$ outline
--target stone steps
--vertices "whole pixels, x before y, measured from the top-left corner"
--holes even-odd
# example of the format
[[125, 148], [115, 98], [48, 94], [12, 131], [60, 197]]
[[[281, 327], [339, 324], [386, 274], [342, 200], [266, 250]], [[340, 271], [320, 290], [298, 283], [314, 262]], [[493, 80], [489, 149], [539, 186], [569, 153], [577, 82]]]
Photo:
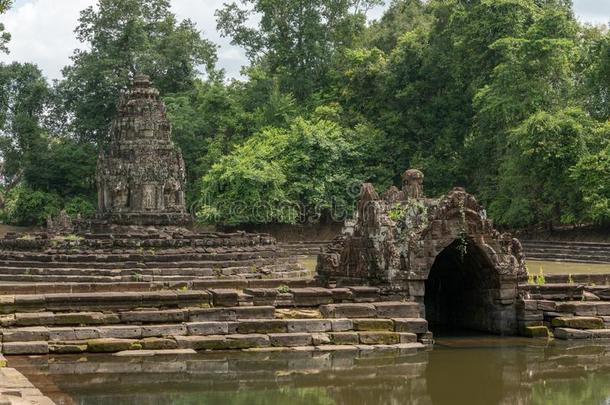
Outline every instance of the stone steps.
[[269, 288], [288, 287], [299, 288], [319, 286], [316, 280], [309, 278], [280, 278], [258, 279], [216, 279], [206, 280], [191, 280], [184, 282], [163, 282], [159, 281], [147, 282], [71, 282], [52, 283], [46, 282], [22, 282], [16, 283], [8, 282], [0, 283], [0, 295], [36, 295], [54, 293], [112, 292], [128, 291], [132, 292], [168, 290], [195, 290], [215, 288], [243, 289], [248, 288]]
[[[25, 312], [71, 311], [121, 310], [144, 307], [167, 308], [175, 307], [198, 306], [230, 307], [235, 306], [259, 306], [272, 305], [279, 308], [304, 307], [313, 307], [318, 308], [329, 317], [361, 317], [375, 310], [374, 305], [382, 307], [389, 314], [394, 309], [383, 301], [378, 289], [371, 287], [330, 288], [310, 287], [290, 287], [281, 285], [276, 288], [247, 288], [243, 290], [227, 288], [215, 288], [192, 290], [184, 289], [148, 291], [96, 292], [83, 292], [10, 295], [0, 296], [0, 312], [6, 314]], [[409, 306], [415, 313], [421, 308], [418, 303], [410, 302], [400, 304], [404, 307]]]
[[257, 272], [252, 269], [236, 268], [225, 268], [220, 274], [214, 273], [202, 275], [192, 275], [191, 271], [186, 274], [166, 274], [161, 270], [146, 274], [140, 273], [139, 271], [126, 274], [117, 272], [117, 275], [76, 275], [54, 274], [12, 274], [6, 275], [0, 274], [0, 282], [46, 282], [57, 283], [64, 282], [68, 283], [81, 282], [133, 282], [131, 281], [185, 282], [203, 280], [240, 279], [272, 277], [273, 278], [295, 278], [311, 276], [311, 272], [307, 270], [292, 270], [286, 269], [276, 270], [264, 268], [256, 268]]
[[168, 256], [166, 260], [160, 261], [160, 256], [148, 258], [143, 261], [139, 261], [131, 257], [127, 258], [123, 261], [94, 261], [58, 260], [53, 261], [13, 260], [4, 260], [0, 261], [0, 269], [5, 268], [34, 268], [49, 269], [56, 268], [101, 269], [114, 269], [151, 268], [155, 269], [162, 268], [217, 268], [262, 265], [280, 264], [289, 263], [296, 263], [296, 259], [285, 257], [274, 257], [264, 258], [258, 257], [241, 260], [193, 260], [193, 256], [189, 256], [189, 260], [168, 260], [176, 258]]
[[323, 251], [324, 247], [325, 247], [332, 241], [304, 241], [300, 242], [281, 242], [277, 244], [282, 250], [288, 254], [292, 255], [309, 256], [316, 256]]
[[595, 263], [610, 263], [610, 244], [606, 243], [586, 242], [543, 241], [522, 241], [526, 256], [530, 259], [534, 259], [552, 261], [578, 262]]
[[274, 264], [262, 266], [240, 266], [216, 268], [204, 267], [174, 267], [152, 268], [113, 268], [88, 269], [69, 267], [55, 267], [51, 268], [33, 267], [0, 267], [0, 276], [37, 275], [43, 276], [50, 275], [64, 275], [81, 276], [85, 275], [106, 276], [130, 276], [135, 272], [144, 275], [167, 275], [220, 276], [224, 273], [232, 274], [253, 272], [260, 267], [277, 272], [287, 269], [297, 270], [301, 268], [297, 263], [289, 263], [287, 264]]
[[109, 353], [127, 350], [189, 349], [198, 350], [222, 350], [279, 347], [293, 347], [331, 345], [392, 345], [417, 343], [418, 339], [427, 342], [430, 338], [425, 320], [420, 318], [410, 319], [388, 319], [384, 318], [368, 319], [263, 319], [238, 319], [234, 321], [208, 321], [145, 325], [119, 325], [88, 327], [27, 327], [6, 329], [2, 330], [2, 349], [4, 354], [31, 354], [101, 352]]
[[[346, 345], [399, 345], [420, 342], [431, 344], [431, 338], [426, 320], [420, 317], [420, 304], [412, 302], [381, 301], [372, 294], [376, 289], [369, 287], [354, 287], [354, 291], [347, 289], [295, 288], [275, 294], [268, 288], [252, 288], [244, 290], [213, 289], [209, 291], [134, 293], [49, 294], [40, 296], [14, 296], [12, 301], [4, 296], [1, 308], [5, 315], [0, 318], [2, 325], [2, 352], [6, 354], [33, 354], [99, 352], [115, 352], [127, 350], [188, 349], [199, 350], [219, 350], [305, 346], [309, 347], [334, 346], [334, 350]], [[270, 301], [275, 305], [262, 305]], [[345, 300], [360, 301], [346, 303]]]

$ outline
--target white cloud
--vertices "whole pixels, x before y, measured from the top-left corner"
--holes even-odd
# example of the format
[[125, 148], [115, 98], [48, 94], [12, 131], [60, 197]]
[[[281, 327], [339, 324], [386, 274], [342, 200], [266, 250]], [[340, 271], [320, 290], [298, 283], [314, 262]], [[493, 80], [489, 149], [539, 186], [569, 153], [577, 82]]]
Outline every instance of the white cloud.
[[[61, 78], [61, 67], [71, 63], [69, 59], [74, 49], [83, 46], [76, 39], [73, 31], [77, 24], [80, 10], [97, 3], [97, 0], [17, 0], [11, 10], [0, 18], [13, 37], [9, 45], [10, 55], [0, 54], [0, 62], [10, 62], [15, 61], [36, 63], [50, 79]], [[219, 66], [225, 68], [229, 77], [239, 77], [240, 68], [247, 62], [243, 50], [230, 44], [230, 39], [221, 37], [217, 31], [214, 13], [226, 0], [171, 0], [172, 8], [179, 19], [191, 18], [206, 37], [219, 45]], [[575, 12], [583, 22], [604, 23], [610, 21], [610, 0], [574, 0]], [[369, 13], [369, 18], [379, 18], [383, 8], [376, 8]]]
[[79, 44], [73, 33], [80, 10], [96, 3], [96, 0], [71, 0], [67, 1], [49, 0], [35, 0], [31, 1], [18, 3], [2, 17], [7, 31], [11, 33], [12, 39], [9, 45], [10, 55], [0, 55], [0, 61], [5, 62], [17, 61], [22, 62], [34, 62], [44, 71], [49, 78], [58, 78], [62, 67], [68, 63], [72, 52]]

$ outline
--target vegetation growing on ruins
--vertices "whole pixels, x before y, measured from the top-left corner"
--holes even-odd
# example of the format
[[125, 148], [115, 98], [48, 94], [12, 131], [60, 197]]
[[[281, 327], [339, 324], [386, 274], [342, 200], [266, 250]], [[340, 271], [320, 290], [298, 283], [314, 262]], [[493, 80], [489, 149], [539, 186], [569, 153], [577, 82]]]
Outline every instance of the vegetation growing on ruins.
[[[400, 182], [394, 175], [415, 166], [426, 173], [426, 192], [433, 197], [458, 184], [480, 197], [497, 223], [512, 227], [561, 224], [606, 223], [610, 220], [610, 136], [608, 94], [610, 87], [610, 35], [605, 28], [586, 26], [576, 21], [569, 0], [392, 0], [380, 20], [367, 23], [366, 10], [381, 1], [281, 0], [250, 0], [229, 4], [216, 12], [219, 30], [247, 51], [250, 62], [243, 70], [244, 80], [229, 80], [215, 67], [216, 47], [189, 21], [178, 21], [170, 10], [168, 0], [99, 0], [99, 8], [83, 10], [75, 35], [82, 43], [57, 83], [48, 83], [36, 65], [21, 63], [0, 66], [0, 146], [3, 221], [18, 224], [41, 223], [50, 214], [66, 207], [71, 215], [91, 213], [95, 204], [95, 166], [98, 149], [105, 145], [117, 95], [139, 70], [150, 75], [166, 101], [176, 140], [184, 152], [189, 183], [188, 200], [202, 221], [227, 223], [319, 221], [351, 210], [363, 180], [386, 187]], [[248, 23], [252, 10], [260, 16], [260, 24], [254, 28]], [[0, 25], [0, 52], [10, 38]]]

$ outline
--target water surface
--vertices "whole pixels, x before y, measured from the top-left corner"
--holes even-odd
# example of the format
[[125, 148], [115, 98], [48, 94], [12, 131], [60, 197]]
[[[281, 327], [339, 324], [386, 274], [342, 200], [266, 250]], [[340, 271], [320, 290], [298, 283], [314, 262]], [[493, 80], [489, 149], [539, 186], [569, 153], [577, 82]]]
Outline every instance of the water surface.
[[587, 404], [610, 405], [610, 345], [592, 343], [564, 344], [523, 339], [474, 336], [439, 338], [433, 351], [415, 353], [390, 351], [385, 352], [281, 353], [223, 353], [154, 357], [76, 356], [18, 358], [13, 364], [59, 404], [105, 405], [150, 404], [238, 404], [251, 405], [266, 404], [313, 405], [350, 404]]

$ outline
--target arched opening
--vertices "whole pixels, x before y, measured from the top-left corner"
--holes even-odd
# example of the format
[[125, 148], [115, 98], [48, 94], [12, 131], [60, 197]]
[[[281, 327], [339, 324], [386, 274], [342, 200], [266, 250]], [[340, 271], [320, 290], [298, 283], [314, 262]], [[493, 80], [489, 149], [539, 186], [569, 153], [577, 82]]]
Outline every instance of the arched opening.
[[457, 239], [438, 254], [430, 271], [425, 284], [425, 302], [426, 316], [431, 330], [437, 334], [441, 334], [457, 330], [470, 330], [486, 332], [496, 332], [494, 318], [497, 312], [494, 302], [495, 297], [500, 285], [499, 277], [487, 256], [473, 241]]

